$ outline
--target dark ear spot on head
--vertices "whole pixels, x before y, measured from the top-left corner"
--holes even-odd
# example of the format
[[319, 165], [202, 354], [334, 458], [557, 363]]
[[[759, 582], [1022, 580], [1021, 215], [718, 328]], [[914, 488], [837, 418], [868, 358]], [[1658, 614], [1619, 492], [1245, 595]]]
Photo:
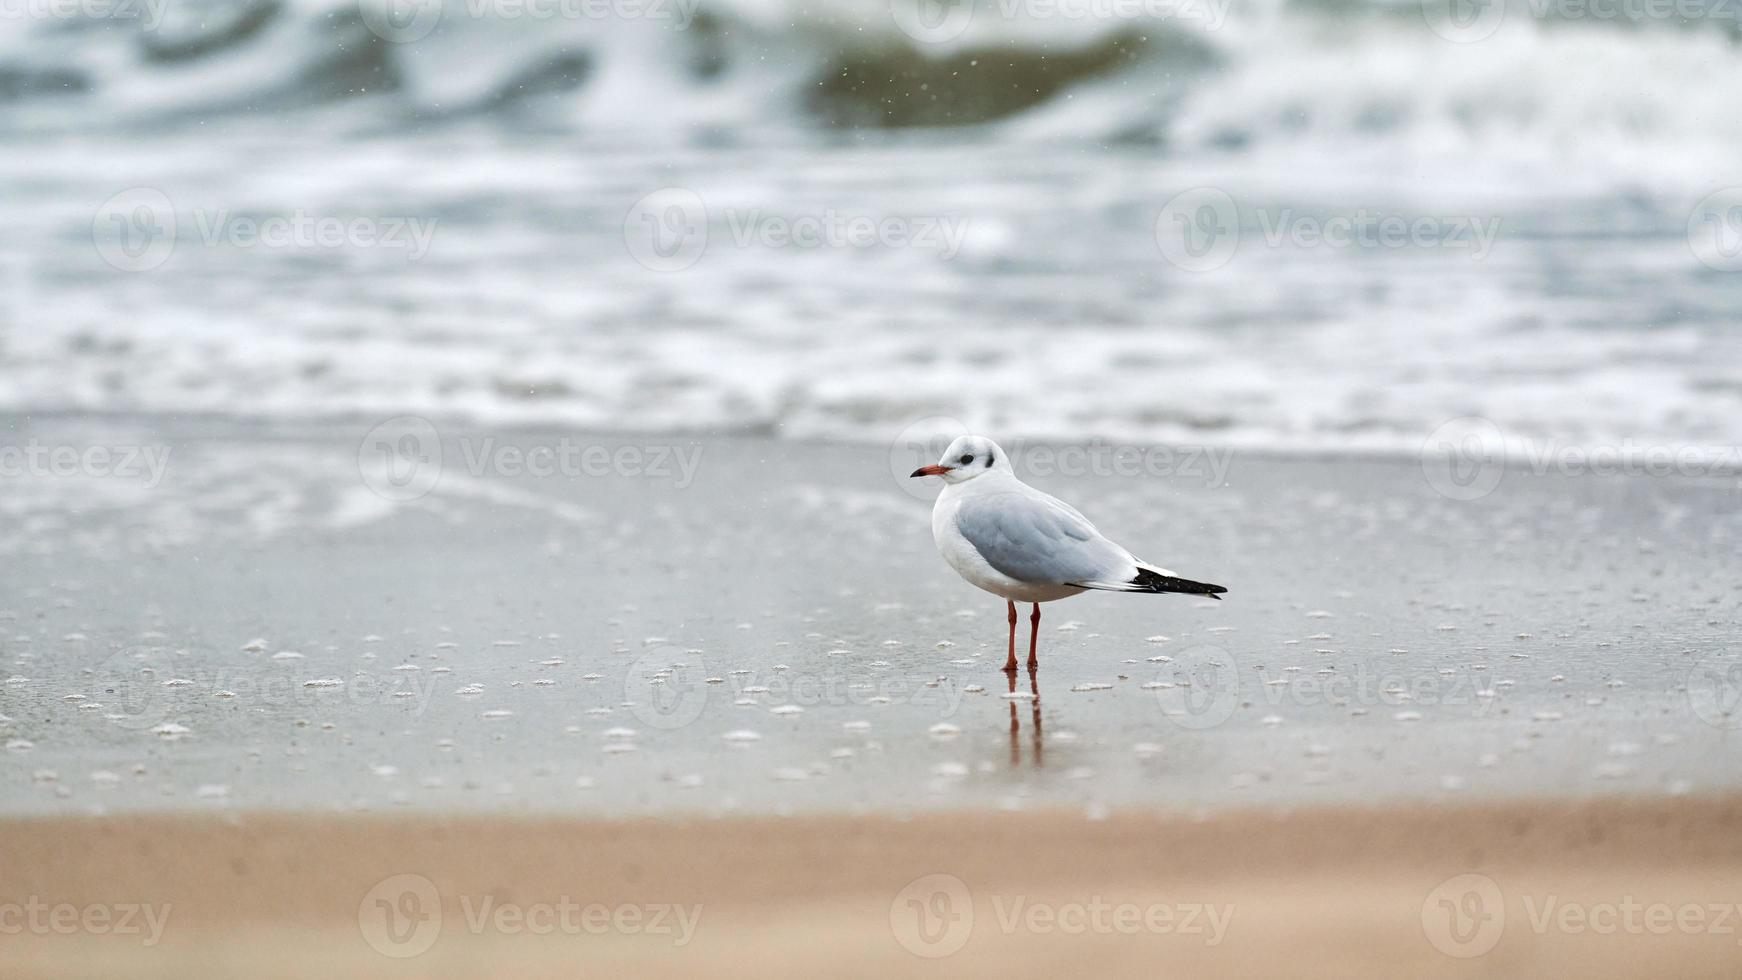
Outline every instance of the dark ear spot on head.
[[995, 454], [989, 451], [987, 457], [987, 465], [990, 469], [995, 463]]

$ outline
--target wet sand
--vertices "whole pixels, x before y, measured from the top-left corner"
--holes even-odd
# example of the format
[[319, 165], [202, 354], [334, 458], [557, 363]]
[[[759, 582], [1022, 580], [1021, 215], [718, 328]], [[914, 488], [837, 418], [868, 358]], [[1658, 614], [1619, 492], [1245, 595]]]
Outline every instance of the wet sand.
[[81, 909], [108, 904], [156, 903], [162, 924], [160, 936], [20, 933], [0, 936], [0, 963], [7, 978], [451, 977], [694, 976], [1091, 976], [1510, 977], [1561, 974], [1599, 978], [1733, 976], [1742, 962], [1742, 799], [1687, 799], [1223, 812], [1210, 818], [1116, 815], [1101, 822], [1055, 813], [625, 821], [414, 816], [408, 818], [270, 815], [8, 820], [0, 831], [8, 894]]
[[[1226, 600], [1089, 594], [1045, 607], [1039, 676], [1006, 698], [1003, 604], [961, 582], [934, 553], [928, 522], [932, 494], [886, 446], [445, 427], [402, 485], [379, 480], [375, 420], [295, 428], [145, 418], [13, 420], [16, 440], [74, 447], [142, 445], [168, 455], [161, 479], [0, 479], [0, 814], [251, 810], [474, 811], [593, 817], [1058, 809], [1083, 813], [1418, 800], [1714, 794], [1742, 789], [1733, 751], [1742, 728], [1742, 608], [1732, 572], [1742, 525], [1733, 480], [1507, 474], [1476, 500], [1443, 493], [1418, 462], [1177, 453], [1167, 473], [1031, 472], [1034, 483], [1080, 505], [1107, 533], [1182, 572], [1230, 586]], [[543, 476], [505, 462], [540, 449], [573, 448], [583, 469]], [[598, 452], [639, 465], [594, 467]]]

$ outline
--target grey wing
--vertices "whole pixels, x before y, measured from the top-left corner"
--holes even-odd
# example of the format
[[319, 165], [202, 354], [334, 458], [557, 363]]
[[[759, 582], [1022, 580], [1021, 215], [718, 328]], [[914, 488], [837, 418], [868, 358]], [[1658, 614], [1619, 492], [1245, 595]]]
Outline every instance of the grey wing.
[[1061, 585], [1105, 580], [1123, 570], [1128, 577], [1133, 559], [1123, 549], [1101, 535], [1082, 515], [1065, 505], [1037, 495], [1002, 493], [966, 499], [957, 510], [957, 528], [992, 568], [1018, 581]]

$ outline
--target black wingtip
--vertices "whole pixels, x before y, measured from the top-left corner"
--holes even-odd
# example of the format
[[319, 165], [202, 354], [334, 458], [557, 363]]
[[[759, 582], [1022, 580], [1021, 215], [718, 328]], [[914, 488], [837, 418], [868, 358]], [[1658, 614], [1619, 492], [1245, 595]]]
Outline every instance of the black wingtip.
[[1173, 576], [1162, 575], [1144, 568], [1139, 568], [1131, 583], [1144, 591], [1155, 593], [1175, 593], [1207, 595], [1214, 599], [1220, 600], [1220, 594], [1229, 591], [1223, 586], [1193, 581]]

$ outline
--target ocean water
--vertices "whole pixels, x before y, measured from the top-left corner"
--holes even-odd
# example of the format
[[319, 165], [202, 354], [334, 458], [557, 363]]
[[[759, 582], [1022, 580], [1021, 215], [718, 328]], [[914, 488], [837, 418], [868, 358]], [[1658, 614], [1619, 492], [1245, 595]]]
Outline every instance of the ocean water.
[[1609, 17], [1570, 2], [1484, 7], [1472, 22], [1429, 3], [1106, 3], [1076, 17], [1044, 4], [558, 4], [433, 0], [405, 7], [293, 0], [214, 4], [85, 1], [75, 17], [27, 0], [5, 0], [0, 33], [0, 410], [16, 413], [174, 414], [287, 421], [400, 416], [647, 432], [745, 433], [880, 442], [933, 415], [1012, 437], [1109, 438], [1297, 451], [1415, 453], [1447, 420], [1479, 416], [1504, 443], [1686, 448], [1722, 461], [1742, 439], [1742, 164], [1742, 55], [1725, 5]]

